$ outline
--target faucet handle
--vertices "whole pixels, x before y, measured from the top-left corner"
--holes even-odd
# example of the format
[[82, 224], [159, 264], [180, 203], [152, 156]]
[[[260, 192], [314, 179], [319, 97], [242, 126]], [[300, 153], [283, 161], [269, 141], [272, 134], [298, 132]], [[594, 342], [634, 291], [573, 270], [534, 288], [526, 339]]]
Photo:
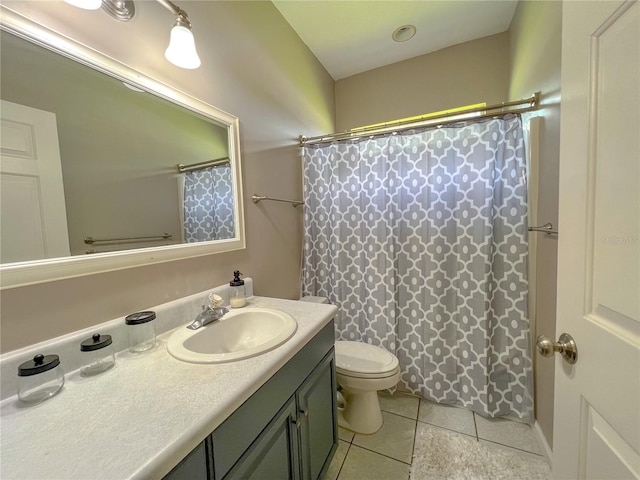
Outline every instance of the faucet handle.
[[221, 308], [223, 303], [223, 298], [220, 296], [216, 294], [212, 293], [210, 293], [208, 297], [209, 299], [209, 308], [216, 310], [217, 309]]

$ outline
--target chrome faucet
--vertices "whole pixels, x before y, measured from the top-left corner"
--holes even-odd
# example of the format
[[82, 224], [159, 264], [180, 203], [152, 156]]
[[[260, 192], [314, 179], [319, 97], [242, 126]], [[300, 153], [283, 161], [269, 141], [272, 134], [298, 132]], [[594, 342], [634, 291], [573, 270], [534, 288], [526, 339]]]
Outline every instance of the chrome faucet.
[[209, 296], [210, 304], [202, 306], [202, 310], [191, 324], [187, 326], [188, 329], [195, 330], [210, 323], [221, 319], [226, 314], [230, 311], [226, 308], [222, 306], [222, 298], [219, 296], [212, 293]]

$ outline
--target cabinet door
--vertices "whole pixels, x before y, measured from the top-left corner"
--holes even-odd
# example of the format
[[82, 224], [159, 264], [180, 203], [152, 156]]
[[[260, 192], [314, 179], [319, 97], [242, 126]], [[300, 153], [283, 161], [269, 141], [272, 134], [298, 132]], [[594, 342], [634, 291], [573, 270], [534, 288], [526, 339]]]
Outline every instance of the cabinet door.
[[284, 480], [289, 479], [296, 480], [300, 479], [299, 470], [299, 461], [297, 448], [296, 409], [295, 399], [292, 397], [278, 413], [224, 478], [229, 479], [251, 479], [258, 480], [273, 479]]
[[325, 472], [338, 445], [336, 405], [336, 392], [334, 358], [333, 349], [314, 370], [301, 386], [297, 393], [298, 419], [301, 463], [302, 467], [302, 478], [306, 480], [316, 480]]
[[207, 451], [207, 441], [204, 441], [199, 445], [168, 474], [162, 480], [207, 480], [209, 477], [209, 468], [207, 460], [208, 456]]

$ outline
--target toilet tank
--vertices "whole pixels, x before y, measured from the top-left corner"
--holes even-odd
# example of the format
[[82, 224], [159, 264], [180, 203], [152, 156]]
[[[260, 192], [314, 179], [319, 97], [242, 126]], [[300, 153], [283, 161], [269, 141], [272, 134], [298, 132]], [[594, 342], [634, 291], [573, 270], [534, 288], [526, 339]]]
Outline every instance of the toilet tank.
[[325, 297], [315, 296], [305, 296], [300, 299], [300, 301], [312, 303], [328, 304], [329, 300]]

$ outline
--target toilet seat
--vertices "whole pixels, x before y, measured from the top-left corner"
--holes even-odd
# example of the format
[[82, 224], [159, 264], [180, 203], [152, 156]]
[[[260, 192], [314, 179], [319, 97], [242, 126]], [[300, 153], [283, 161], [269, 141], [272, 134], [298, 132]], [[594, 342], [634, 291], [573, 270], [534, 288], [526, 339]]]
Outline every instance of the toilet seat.
[[397, 374], [399, 370], [399, 363], [397, 357], [380, 347], [375, 346], [360, 342], [348, 341], [335, 341], [336, 363], [336, 373], [356, 378], [381, 378], [390, 377]]
[[391, 378], [398, 374], [400, 369], [398, 367], [392, 371], [385, 374], [371, 374], [355, 373], [348, 371], [341, 370], [336, 368], [336, 373], [343, 377], [347, 377], [356, 379], [360, 379], [367, 380], [365, 379], [378, 380], [382, 380], [386, 378]]

